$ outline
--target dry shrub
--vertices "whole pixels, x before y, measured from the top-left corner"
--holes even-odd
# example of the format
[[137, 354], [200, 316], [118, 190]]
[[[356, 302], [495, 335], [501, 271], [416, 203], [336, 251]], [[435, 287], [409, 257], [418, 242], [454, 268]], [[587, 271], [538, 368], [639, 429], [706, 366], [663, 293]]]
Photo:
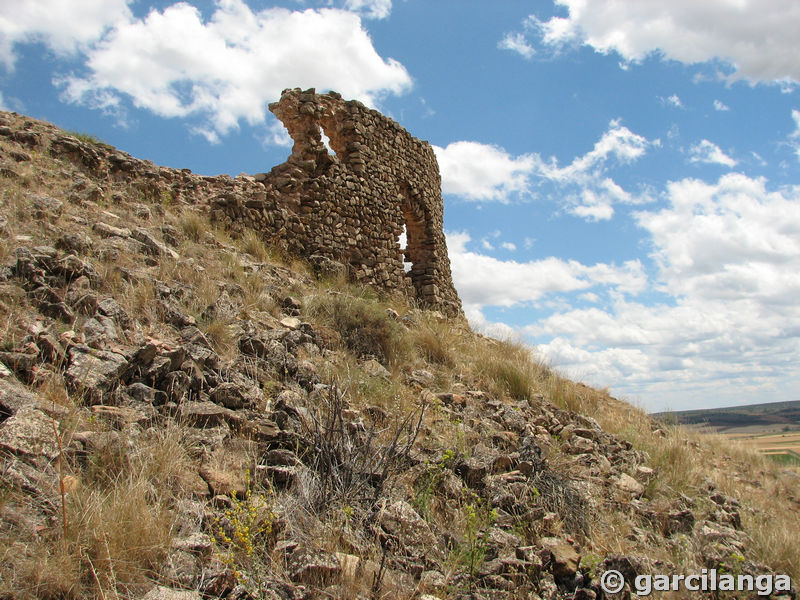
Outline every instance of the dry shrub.
[[351, 425], [344, 416], [346, 402], [343, 395], [334, 384], [330, 389], [319, 412], [315, 411], [310, 412], [311, 422], [304, 424], [308, 450], [306, 460], [310, 470], [300, 488], [307, 507], [315, 514], [324, 513], [333, 507], [346, 506], [371, 507], [403, 469], [408, 467], [409, 455], [422, 425], [426, 408], [424, 404], [388, 429], [382, 430], [372, 427], [365, 431]]
[[207, 218], [195, 211], [185, 211], [180, 219], [180, 228], [188, 240], [197, 243], [201, 241], [204, 233], [208, 231], [210, 226]]
[[448, 367], [453, 367], [455, 362], [451, 348], [452, 344], [452, 340], [447, 337], [447, 327], [439, 327], [424, 325], [413, 331], [412, 336], [414, 347], [418, 354], [428, 362]]
[[566, 531], [573, 534], [587, 534], [589, 525], [589, 507], [585, 498], [575, 487], [569, 478], [548, 468], [544, 468], [536, 473], [530, 482], [536, 495], [534, 502], [549, 512], [557, 513]]
[[478, 373], [488, 380], [489, 385], [501, 393], [505, 393], [517, 400], [529, 400], [536, 390], [542, 374], [542, 369], [533, 359], [529, 349], [524, 344], [507, 341], [501, 342], [493, 341], [478, 352], [476, 357]]
[[340, 293], [317, 296], [312, 300], [310, 310], [312, 314], [339, 333], [346, 347], [359, 358], [374, 358], [387, 365], [396, 363], [408, 355], [410, 348], [404, 329], [388, 315], [385, 308], [372, 299]]

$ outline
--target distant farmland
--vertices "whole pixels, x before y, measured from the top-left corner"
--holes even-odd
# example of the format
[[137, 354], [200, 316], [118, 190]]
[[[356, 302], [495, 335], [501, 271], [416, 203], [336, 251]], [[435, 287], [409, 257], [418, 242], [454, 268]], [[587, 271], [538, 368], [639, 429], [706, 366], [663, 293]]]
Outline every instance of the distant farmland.
[[668, 424], [681, 424], [692, 428], [721, 434], [740, 441], [755, 448], [772, 459], [787, 465], [800, 466], [800, 401], [785, 402], [696, 410], [655, 413], [651, 415], [655, 419]]

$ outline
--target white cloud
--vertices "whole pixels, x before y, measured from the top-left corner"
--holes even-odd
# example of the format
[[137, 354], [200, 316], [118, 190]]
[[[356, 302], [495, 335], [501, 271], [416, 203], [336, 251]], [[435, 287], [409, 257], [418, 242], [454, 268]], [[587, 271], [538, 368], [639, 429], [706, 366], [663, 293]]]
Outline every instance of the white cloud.
[[795, 124], [796, 130], [790, 135], [793, 137], [800, 137], [800, 111], [793, 108], [791, 115], [793, 120]]
[[798, 23], [800, 19], [800, 5], [794, 0], [764, 0], [760, 2], [749, 2], [742, 0], [672, 0], [668, 2], [633, 0], [555, 0], [567, 9], [569, 16], [540, 21], [534, 16], [528, 17], [527, 26], [538, 31], [544, 43], [555, 47], [577, 43], [585, 44], [602, 53], [617, 52], [625, 61], [638, 62], [650, 55], [692, 64], [718, 60], [728, 63], [733, 71], [732, 78], [744, 78], [754, 82], [800, 82], [800, 55], [795, 51]]
[[668, 97], [659, 97], [660, 101], [665, 105], [680, 109], [684, 109], [685, 107], [680, 98], [677, 94], [673, 94]]
[[468, 250], [466, 246], [472, 240], [466, 232], [447, 233], [447, 241], [454, 281], [464, 304], [479, 309], [484, 306], [512, 306], [516, 304], [534, 302], [551, 293], [589, 290], [595, 286], [607, 286], [622, 293], [637, 294], [646, 286], [646, 278], [640, 261], [630, 261], [620, 266], [601, 263], [589, 266], [573, 260], [567, 261], [552, 257], [528, 262], [506, 261]]
[[555, 158], [544, 161], [539, 154], [512, 155], [502, 148], [477, 142], [463, 141], [451, 143], [445, 148], [434, 146], [441, 173], [443, 193], [456, 195], [466, 200], [509, 202], [514, 198], [523, 198], [531, 195], [534, 184], [541, 181], [548, 181], [563, 187], [578, 187], [578, 194], [564, 196], [564, 201], [571, 204], [568, 211], [584, 219], [595, 220], [612, 218], [614, 202], [635, 203], [641, 201], [624, 190], [605, 174], [611, 164], [630, 164], [645, 154], [649, 146], [658, 144], [628, 130], [617, 120], [612, 120], [608, 129], [587, 153], [574, 159], [570, 164], [561, 168]]
[[516, 52], [525, 58], [528, 59], [532, 58], [536, 52], [534, 48], [528, 43], [524, 35], [520, 33], [507, 33], [498, 44], [498, 48]]
[[514, 243], [510, 242], [502, 242], [501, 245], [502, 248], [509, 251], [516, 251], [517, 247]]
[[388, 17], [391, 13], [392, 5], [392, 0], [346, 0], [345, 4], [345, 8], [352, 11], [361, 13], [367, 18], [383, 19]]
[[459, 141], [449, 144], [446, 148], [434, 147], [442, 178], [442, 191], [446, 194], [454, 194], [471, 201], [490, 201], [509, 202], [512, 197], [527, 193], [530, 186], [530, 177], [536, 164], [536, 159], [533, 155], [512, 156], [503, 149], [495, 146], [469, 141]]
[[[484, 315], [486, 307], [531, 304], [546, 314], [535, 323], [515, 330], [534, 342], [550, 364], [592, 384], [613, 386], [613, 392], [635, 399], [645, 392], [648, 408], [690, 408], [674, 398], [684, 396], [689, 403], [705, 396], [717, 402], [769, 401], [795, 397], [800, 371], [796, 359], [800, 346], [800, 187], [768, 190], [766, 181], [731, 172], [712, 183], [690, 178], [669, 183], [664, 193], [665, 206], [657, 210], [636, 212], [636, 222], [650, 239], [654, 269], [650, 280], [639, 262], [617, 266], [602, 263], [590, 266], [553, 258], [527, 262], [503, 261], [469, 250], [470, 237], [465, 233], [448, 235], [454, 279], [472, 323], [498, 333], [509, 329], [504, 323], [489, 323]], [[573, 299], [594, 304], [585, 308], [571, 307]], [[609, 298], [610, 305], [600, 304], [600, 298]]]
[[128, 22], [132, 15], [127, 5], [133, 0], [71, 0], [67, 2], [60, 0], [26, 0], [19, 2], [4, 1], [0, 3], [0, 62], [4, 63], [7, 69], [12, 69], [15, 61], [14, 44], [25, 43], [42, 42], [52, 51], [60, 55], [73, 53], [100, 38], [106, 30], [116, 24]]
[[717, 99], [716, 98], [713, 102], [713, 106], [716, 111], [729, 111], [730, 107], [726, 105], [721, 101]]
[[571, 164], [560, 169], [553, 158], [548, 165], [542, 165], [542, 171], [545, 176], [554, 180], [567, 181], [586, 181], [604, 170], [607, 161], [613, 158], [624, 164], [632, 163], [644, 155], [650, 143], [646, 138], [632, 132], [621, 124], [619, 120], [612, 120], [609, 124], [609, 128], [600, 139], [588, 153], [573, 160]]
[[695, 163], [717, 164], [731, 168], [737, 164], [737, 161], [727, 155], [715, 144], [703, 138], [702, 141], [692, 146], [689, 151], [690, 155], [690, 162]]
[[734, 173], [722, 176], [715, 185], [695, 179], [686, 179], [668, 184], [669, 207], [657, 212], [640, 212], [637, 217], [639, 224], [652, 235], [654, 247], [653, 256], [660, 269], [660, 278], [671, 295], [720, 301], [752, 299], [766, 305], [794, 304], [800, 289], [800, 189], [790, 189], [778, 192], [767, 192], [765, 181]]
[[800, 376], [794, 357], [800, 348], [800, 306], [796, 303], [800, 287], [800, 190], [767, 191], [764, 181], [730, 173], [712, 184], [689, 178], [668, 185], [669, 206], [659, 211], [639, 213], [637, 222], [651, 235], [654, 259], [659, 269], [657, 287], [671, 299], [666, 304], [650, 305], [619, 299], [611, 310], [587, 309], [556, 313], [527, 330], [530, 335], [555, 337], [541, 348], [553, 361], [569, 368], [592, 372], [595, 380], [607, 383], [617, 380], [629, 394], [646, 389], [664, 397], [678, 389], [711, 391], [723, 381], [739, 390], [759, 387], [762, 395], [771, 387], [780, 388], [784, 379]]
[[800, 111], [795, 109], [796, 110], [792, 110], [791, 115], [795, 125], [795, 129], [789, 136], [791, 145], [794, 149], [799, 160], [800, 158]]
[[175, 4], [159, 12], [154, 10], [143, 19], [120, 23], [87, 51], [88, 76], [70, 76], [64, 83], [64, 96], [73, 102], [92, 103], [103, 97], [114, 99], [129, 98], [135, 106], [165, 117], [195, 118], [203, 122], [192, 129], [212, 140], [237, 127], [241, 119], [258, 125], [265, 121], [265, 105], [279, 97], [281, 90], [287, 87], [314, 87], [337, 90], [347, 97], [375, 104], [382, 95], [389, 93], [401, 94], [411, 87], [411, 79], [403, 65], [392, 59], [385, 60], [378, 55], [356, 13], [334, 9], [292, 11], [276, 8], [255, 12], [240, 0], [220, 0], [209, 21], [204, 21], [196, 8], [184, 3]]
[[589, 203], [580, 204], [571, 208], [570, 212], [575, 215], [589, 221], [596, 221], [610, 220], [614, 214], [614, 209], [610, 204], [592, 199]]

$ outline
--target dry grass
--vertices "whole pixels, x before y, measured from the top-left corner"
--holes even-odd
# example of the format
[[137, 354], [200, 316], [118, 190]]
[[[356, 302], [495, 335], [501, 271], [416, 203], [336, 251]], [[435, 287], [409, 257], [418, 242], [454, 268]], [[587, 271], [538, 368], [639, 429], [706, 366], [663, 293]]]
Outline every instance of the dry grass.
[[224, 358], [231, 359], [236, 356], [236, 339], [231, 328], [231, 322], [226, 319], [214, 319], [201, 325], [202, 330], [218, 354]]
[[345, 293], [319, 294], [311, 298], [307, 310], [310, 317], [337, 331], [341, 336], [347, 349], [359, 358], [374, 358], [380, 362], [391, 367], [396, 366], [406, 360], [410, 352], [410, 344], [404, 329], [387, 314], [386, 307], [364, 294], [356, 295]]
[[239, 244], [240, 248], [245, 252], [251, 255], [257, 262], [265, 262], [271, 258], [273, 254], [259, 234], [252, 229], [248, 229], [242, 237]]
[[411, 335], [413, 346], [418, 356], [428, 363], [450, 368], [455, 366], [455, 356], [458, 352], [459, 338], [454, 334], [452, 326], [443, 323], [433, 322], [427, 322], [413, 329]]
[[179, 224], [180, 229], [189, 241], [195, 243], [199, 243], [202, 239], [204, 234], [209, 231], [211, 227], [207, 218], [193, 210], [186, 210], [180, 217]]
[[0, 555], [5, 554], [6, 564], [0, 594], [20, 599], [47, 598], [116, 598], [140, 595], [150, 587], [162, 568], [162, 562], [170, 545], [175, 518], [172, 507], [175, 499], [184, 494], [182, 482], [189, 464], [188, 449], [182, 432], [177, 426], [169, 425], [162, 430], [154, 430], [138, 442], [137, 452], [125, 452], [125, 440], [120, 445], [110, 444], [93, 454], [90, 468], [75, 470], [65, 478], [69, 481], [66, 505], [67, 522], [66, 537], [62, 536], [61, 527], [24, 541], [24, 551], [13, 538], [0, 538]]

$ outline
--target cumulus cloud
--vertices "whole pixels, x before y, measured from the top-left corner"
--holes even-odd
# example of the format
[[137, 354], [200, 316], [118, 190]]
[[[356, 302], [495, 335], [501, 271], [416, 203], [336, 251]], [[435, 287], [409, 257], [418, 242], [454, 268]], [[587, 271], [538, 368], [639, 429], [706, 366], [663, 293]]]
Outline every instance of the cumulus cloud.
[[800, 189], [768, 192], [765, 181], [734, 173], [723, 177], [714, 185], [695, 179], [685, 179], [668, 185], [669, 207], [657, 212], [640, 211], [637, 217], [638, 223], [652, 236], [654, 247], [653, 256], [660, 270], [660, 278], [672, 295], [722, 301], [750, 298], [769, 305], [793, 304], [800, 289]]
[[716, 98], [713, 102], [713, 106], [716, 111], [729, 111], [730, 107], [726, 105], [721, 101], [717, 99]]
[[717, 164], [731, 168], [738, 162], [726, 154], [715, 144], [704, 138], [702, 141], [692, 146], [689, 151], [690, 157], [690, 162], [695, 163]]
[[442, 178], [442, 191], [446, 194], [453, 194], [467, 200], [508, 202], [512, 197], [529, 192], [531, 183], [530, 178], [537, 160], [533, 155], [512, 156], [501, 147], [469, 141], [459, 141], [449, 144], [446, 148], [434, 147]]
[[345, 4], [345, 8], [352, 11], [361, 13], [367, 18], [383, 19], [388, 17], [391, 13], [392, 5], [392, 0], [346, 0]]
[[673, 94], [668, 97], [661, 97], [660, 100], [664, 105], [674, 107], [672, 108], [684, 109], [685, 107], [680, 98], [677, 94]]
[[525, 22], [528, 28], [536, 31], [544, 44], [556, 47], [572, 44], [585, 44], [604, 54], [615, 52], [628, 62], [638, 62], [651, 55], [690, 64], [722, 60], [732, 70], [731, 79], [743, 78], [753, 82], [800, 82], [800, 56], [795, 52], [797, 24], [800, 20], [800, 5], [794, 0], [764, 0], [760, 2], [732, 2], [728, 0], [674, 0], [667, 2], [632, 0], [556, 0], [568, 13], [566, 17], [557, 16], [543, 22], [533, 15]]
[[586, 154], [577, 157], [569, 164], [561, 167], [555, 158], [545, 160], [537, 153], [513, 156], [503, 148], [471, 141], [452, 142], [445, 148], [434, 146], [441, 173], [443, 192], [472, 201], [494, 201], [506, 203], [515, 198], [530, 197], [537, 182], [548, 181], [564, 188], [577, 189], [577, 193], [564, 195], [565, 202], [570, 203], [568, 210], [577, 216], [590, 220], [603, 220], [613, 217], [613, 203], [634, 203], [640, 201], [617, 184], [605, 174], [610, 166], [630, 164], [644, 155], [649, 147], [656, 144], [622, 126], [619, 120], [609, 122], [609, 128]]
[[795, 151], [799, 160], [800, 158], [800, 110], [792, 110], [791, 115], [795, 125], [795, 130], [789, 135], [790, 143], [795, 150]]
[[29, 0], [16, 6], [6, 2], [0, 6], [0, 60], [12, 65], [14, 44], [41, 41], [58, 53], [79, 52], [85, 64], [79, 72], [57, 79], [66, 100], [122, 115], [127, 102], [163, 117], [176, 117], [190, 119], [189, 128], [214, 143], [243, 120], [251, 124], [264, 124], [267, 103], [276, 100], [285, 87], [315, 87], [335, 90], [374, 106], [385, 94], [401, 94], [411, 88], [412, 80], [401, 62], [378, 55], [358, 13], [377, 19], [387, 16], [391, 8], [391, 0], [348, 0], [346, 10], [332, 8], [298, 11], [277, 8], [255, 11], [241, 0], [218, 0], [211, 16], [206, 21], [198, 9], [185, 2], [177, 3], [138, 19], [132, 17], [125, 0], [77, 0], [67, 3], [51, 0]]
[[67, 2], [60, 0], [26, 0], [22, 2], [0, 2], [0, 60], [7, 69], [12, 69], [15, 61], [14, 46], [20, 43], [42, 42], [55, 54], [71, 54], [99, 39], [108, 29], [116, 24], [128, 22], [132, 16], [128, 6], [132, 0], [71, 0]]
[[742, 397], [749, 390], [758, 390], [763, 401], [770, 399], [769, 393], [787, 393], [800, 376], [800, 369], [794, 359], [800, 346], [800, 307], [796, 302], [800, 289], [800, 189], [767, 190], [765, 180], [729, 173], [713, 184], [690, 178], [670, 183], [665, 193], [668, 205], [657, 211], [639, 211], [636, 223], [648, 234], [657, 271], [647, 286], [646, 295], [664, 299], [651, 304], [610, 292], [611, 306], [576, 309], [566, 306], [523, 330], [531, 339], [542, 340], [538, 348], [553, 364], [599, 385], [616, 384], [616, 391], [633, 397], [647, 389], [650, 408], [663, 408], [664, 399], [675, 396], [676, 389], [695, 394], [715, 392], [718, 399], [723, 380]]
[[485, 306], [510, 306], [538, 301], [548, 294], [581, 290], [587, 291], [596, 286], [607, 286], [621, 293], [636, 294], [643, 290], [647, 281], [642, 264], [638, 261], [629, 261], [620, 266], [603, 263], [588, 266], [573, 260], [564, 260], [553, 257], [526, 262], [500, 260], [468, 249], [471, 238], [467, 232], [447, 233], [447, 242], [454, 282], [465, 305], [472, 307], [473, 313]]
[[527, 59], [531, 58], [535, 55], [536, 51], [527, 41], [523, 33], [507, 33], [498, 44], [498, 48], [515, 52]]

